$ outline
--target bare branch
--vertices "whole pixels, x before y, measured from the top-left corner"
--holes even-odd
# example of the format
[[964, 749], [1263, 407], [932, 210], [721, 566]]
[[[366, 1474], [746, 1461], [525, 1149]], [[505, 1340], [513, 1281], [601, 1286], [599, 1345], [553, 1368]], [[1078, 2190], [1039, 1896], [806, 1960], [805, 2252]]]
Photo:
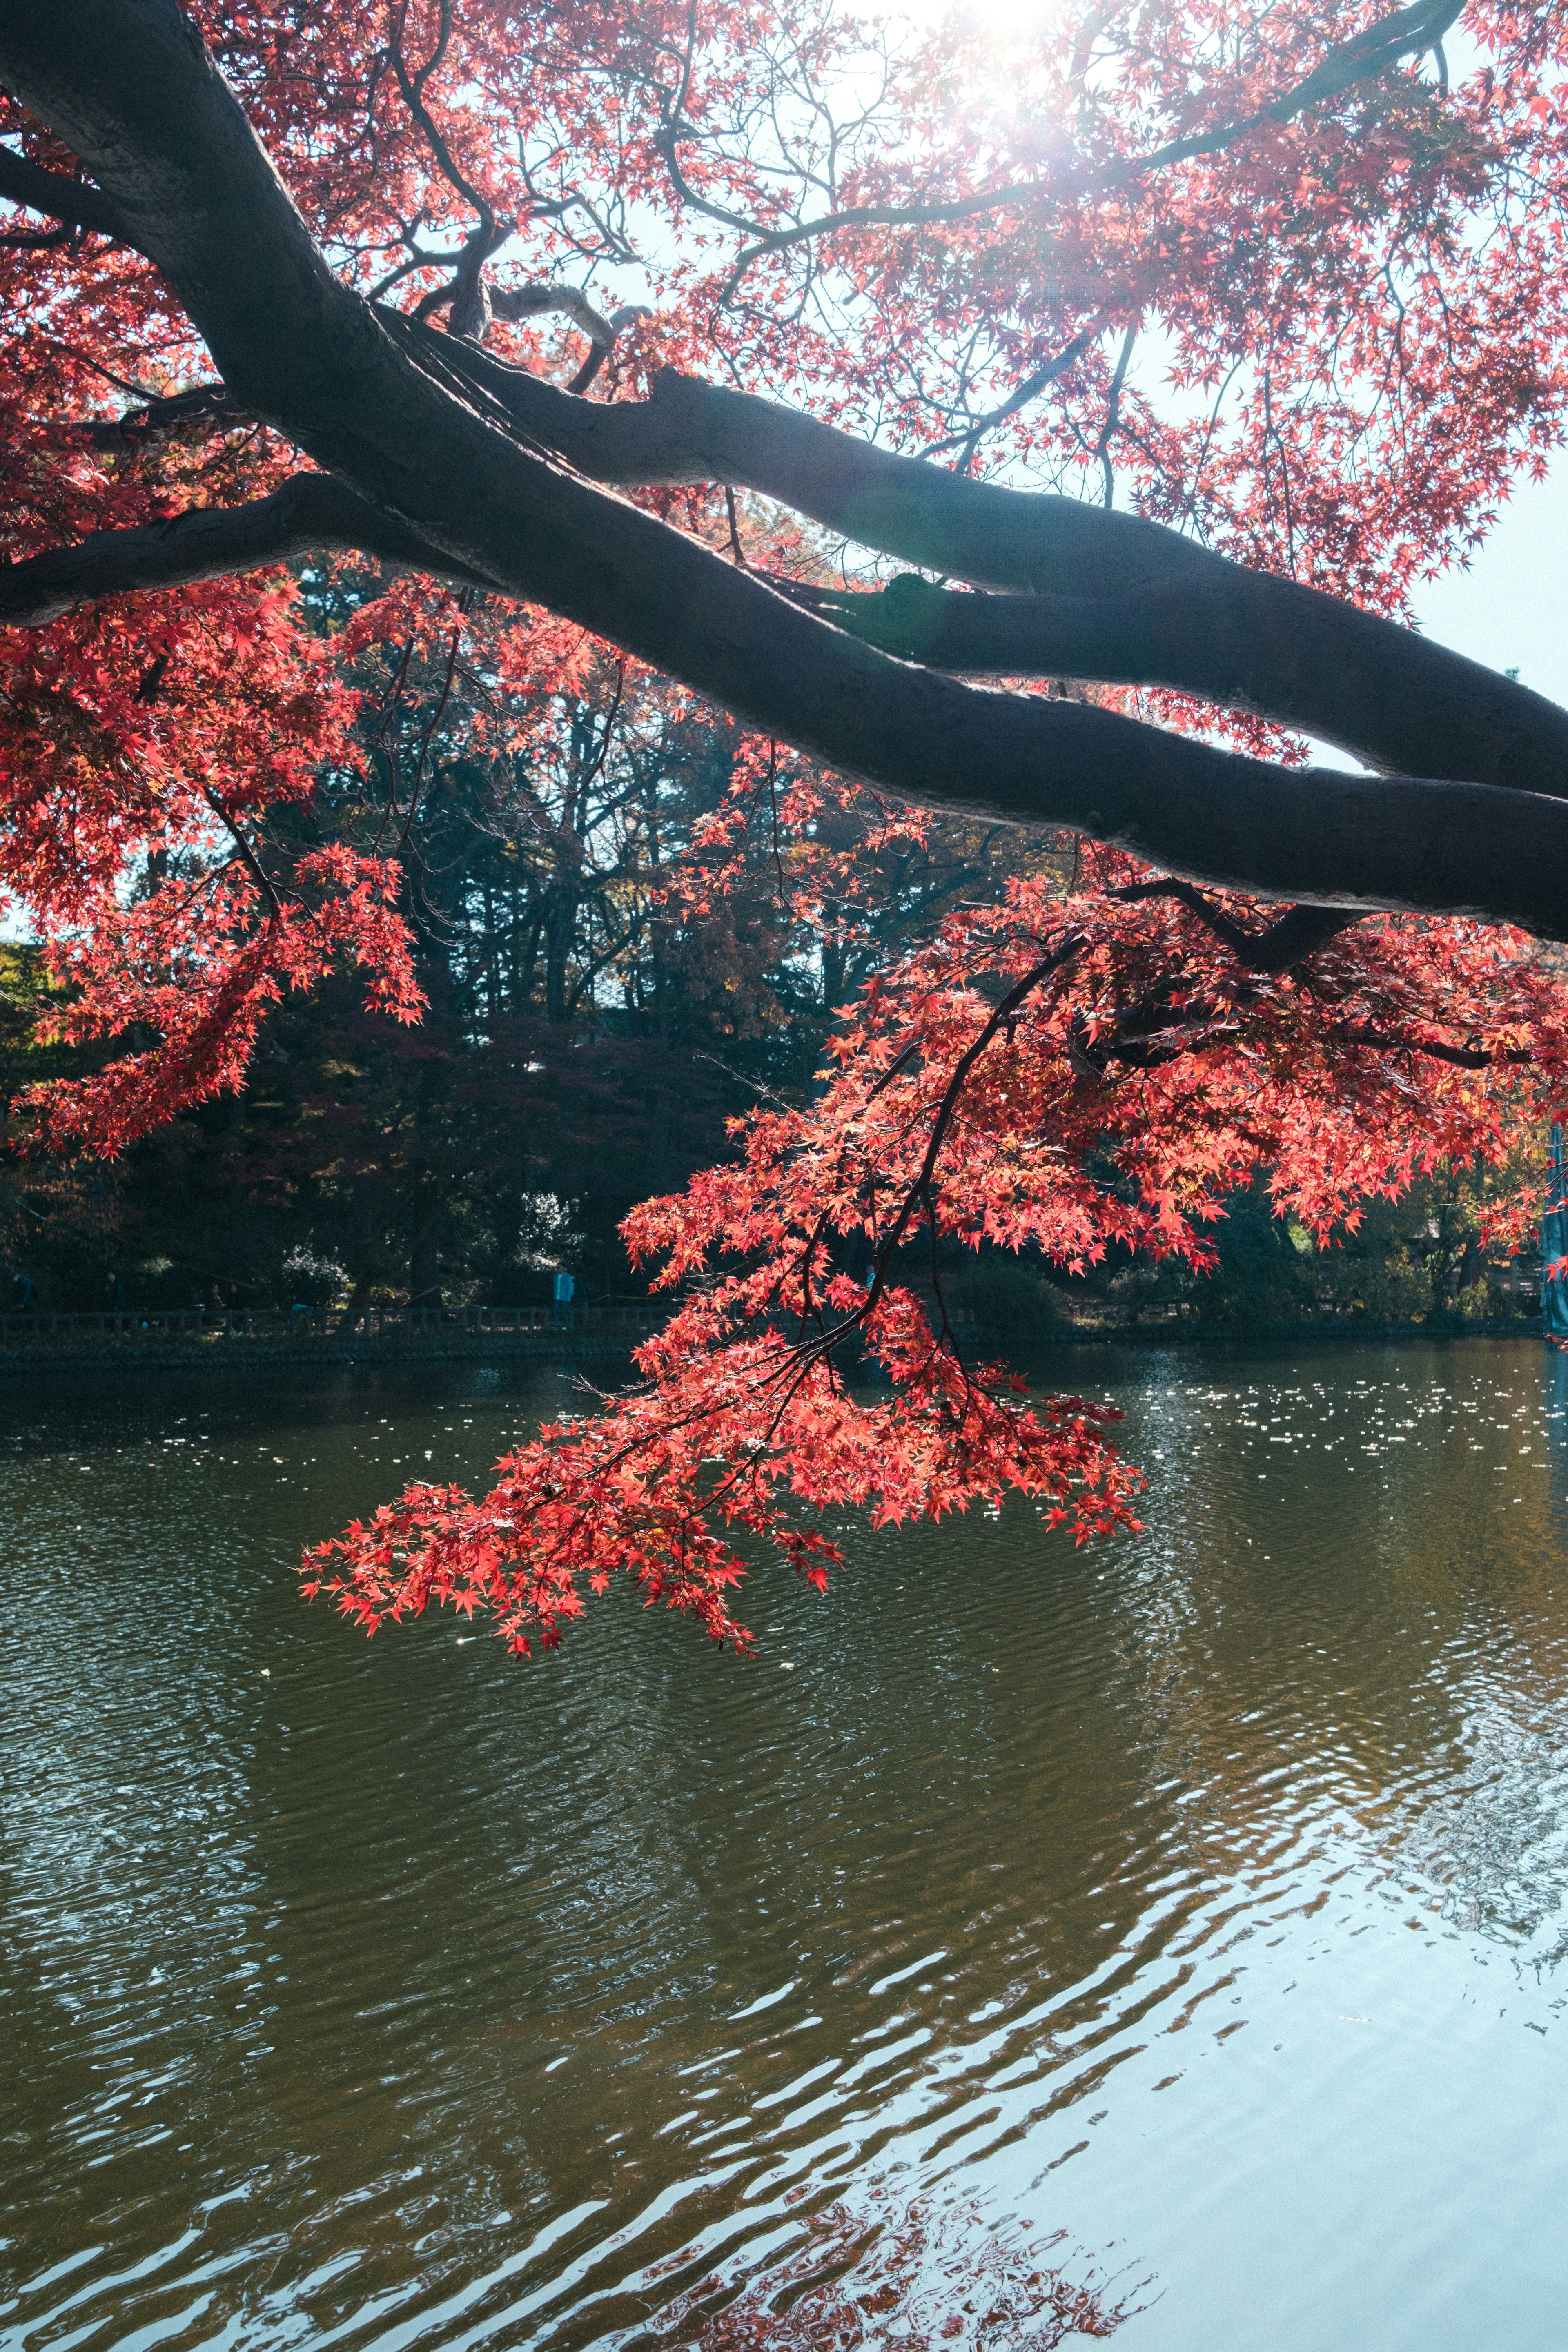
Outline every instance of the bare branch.
[[1098, 320], [1072, 339], [1062, 352], [1029, 373], [999, 406], [976, 419], [963, 429], [927, 446], [921, 454], [927, 461], [955, 447], [962, 450], [958, 471], [965, 472], [982, 438], [1021, 410], [1052, 383], [1069, 372], [1103, 330]]
[[1120, 427], [1120, 403], [1127, 370], [1138, 331], [1138, 325], [1136, 321], [1126, 330], [1112, 377], [1104, 420], [1096, 444], [1095, 452], [1102, 467], [1105, 495], [1104, 507], [1108, 512], [1114, 504], [1114, 470], [1110, 452], [1111, 444]]

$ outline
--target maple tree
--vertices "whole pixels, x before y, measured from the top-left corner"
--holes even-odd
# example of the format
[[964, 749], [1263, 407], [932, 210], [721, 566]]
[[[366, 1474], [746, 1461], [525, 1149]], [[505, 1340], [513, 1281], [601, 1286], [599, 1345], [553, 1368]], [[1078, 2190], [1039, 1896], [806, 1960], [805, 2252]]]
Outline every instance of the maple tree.
[[[0, 885], [27, 904], [57, 982], [57, 1034], [105, 1045], [101, 1068], [29, 1102], [44, 1138], [104, 1150], [239, 1077], [269, 1006], [343, 963], [397, 1020], [421, 1003], [408, 924], [440, 732], [461, 693], [473, 761], [510, 759], [605, 663], [679, 719], [701, 698], [735, 728], [733, 807], [767, 810], [781, 898], [863, 924], [865, 890], [830, 837], [856, 787], [877, 792], [876, 845], [945, 814], [1083, 836], [1079, 873], [1021, 872], [1000, 906], [955, 911], [864, 989], [812, 1098], [751, 1116], [731, 1160], [633, 1215], [628, 1239], [674, 1299], [633, 1392], [511, 1456], [487, 1499], [420, 1486], [311, 1566], [367, 1625], [440, 1598], [492, 1611], [514, 1648], [547, 1642], [616, 1570], [729, 1640], [742, 1547], [769, 1542], [815, 1580], [837, 1559], [826, 1510], [930, 1515], [1014, 1486], [1081, 1536], [1132, 1524], [1134, 1478], [1082, 1400], [1026, 1401], [1002, 1367], [966, 1365], [914, 1249], [987, 1239], [1082, 1265], [1118, 1242], [1203, 1265], [1226, 1193], [1266, 1177], [1275, 1202], [1316, 1232], [1447, 1160], [1506, 1161], [1561, 1093], [1564, 994], [1542, 941], [1564, 935], [1568, 712], [1405, 626], [1413, 583], [1473, 545], [1520, 471], [1541, 473], [1564, 429], [1565, 21], [1559, 8], [1180, 0], [899, 36], [824, 3], [302, 0], [272, 10], [159, 0], [0, 5], [6, 520]], [[693, 924], [720, 923], [738, 868], [725, 816], [674, 891]], [[358, 774], [380, 814], [309, 842], [287, 816]], [[329, 587], [371, 566], [372, 590], [334, 612]], [[889, 1382], [870, 1401], [847, 1380], [862, 1357]], [[1316, 764], [1308, 738], [1365, 764]]]

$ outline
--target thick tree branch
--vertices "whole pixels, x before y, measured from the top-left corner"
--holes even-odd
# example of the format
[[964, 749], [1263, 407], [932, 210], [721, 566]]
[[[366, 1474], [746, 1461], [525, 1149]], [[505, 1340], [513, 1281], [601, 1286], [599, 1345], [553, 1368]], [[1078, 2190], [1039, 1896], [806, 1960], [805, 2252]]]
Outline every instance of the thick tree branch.
[[913, 601], [920, 583], [895, 583], [889, 597], [818, 597], [838, 623], [888, 651], [961, 674], [1060, 677], [1168, 688], [1300, 729], [1385, 772], [1500, 783], [1553, 795], [1568, 793], [1568, 711], [1492, 670], [1319, 591], [1237, 565], [1156, 523], [1065, 498], [1009, 490], [877, 448], [803, 414], [668, 371], [658, 375], [647, 404], [584, 403], [480, 352], [464, 351], [459, 362], [528, 436], [595, 479], [628, 488], [721, 481], [759, 491], [861, 544], [1001, 595]]
[[458, 576], [447, 561], [331, 478], [301, 473], [268, 498], [237, 509], [197, 509], [141, 529], [96, 534], [85, 541], [0, 568], [0, 625], [44, 626], [81, 604], [132, 590], [162, 590], [294, 562], [327, 549], [355, 550], [406, 569]]
[[[449, 383], [596, 480], [630, 487], [724, 480], [755, 489], [892, 556], [1010, 593], [979, 596], [937, 591], [907, 577], [879, 596], [774, 584], [885, 652], [961, 675], [1059, 677], [1166, 688], [1300, 729], [1387, 772], [1500, 783], [1553, 795], [1568, 793], [1568, 713], [1530, 689], [1394, 625], [1299, 583], [1245, 570], [1161, 526], [1065, 499], [1010, 491], [879, 449], [795, 411], [666, 371], [647, 404], [587, 403], [449, 337], [421, 333], [396, 314], [380, 314]], [[97, 438], [125, 437], [125, 425], [96, 427]]]
[[1359, 911], [1327, 905], [1292, 907], [1247, 945], [1242, 960], [1249, 969], [1262, 975], [1278, 975], [1289, 970], [1359, 919]]
[[80, 428], [89, 446], [105, 448], [157, 445], [197, 429], [223, 429], [255, 422], [231, 400], [225, 385], [199, 385], [176, 394], [150, 399], [115, 419], [92, 422]]
[[578, 288], [539, 280], [512, 289], [489, 286], [476, 262], [466, 281], [462, 266], [452, 285], [423, 296], [410, 317], [421, 324], [445, 306], [451, 305], [450, 331], [456, 338], [481, 344], [486, 341], [492, 318], [513, 322], [555, 311], [568, 315], [589, 339], [589, 352], [566, 388], [572, 394], [583, 395], [596, 377], [621, 329], [649, 314], [646, 305], [624, 306], [605, 317]]
[[1526, 688], [1403, 628], [1314, 591], [1206, 556], [1190, 570], [1179, 541], [1164, 580], [1155, 576], [1121, 594], [987, 595], [938, 590], [914, 575], [898, 577], [879, 594], [778, 584], [866, 641], [904, 658], [967, 676], [1052, 677], [1166, 689], [1292, 727], [1334, 743], [1384, 772], [1468, 777], [1568, 796], [1568, 712]]
[[[588, 404], [445, 336], [420, 336], [395, 314], [382, 314], [461, 395], [475, 398], [597, 480], [631, 486], [725, 480], [756, 489], [886, 553], [1008, 592], [1045, 587], [1048, 594], [963, 595], [901, 578], [880, 596], [826, 591], [780, 582], [774, 585], [885, 652], [961, 675], [1058, 677], [1166, 688], [1300, 729], [1384, 771], [1504, 784], [1556, 796], [1568, 792], [1568, 712], [1496, 672], [1321, 593], [1228, 562], [1161, 526], [1064, 499], [1005, 490], [878, 449], [795, 412], [667, 371], [647, 404]], [[137, 417], [92, 429], [99, 440], [124, 439], [142, 429]]]
[[[439, 335], [393, 328], [332, 276], [190, 24], [170, 0], [0, 0], [0, 75], [111, 190], [202, 331], [228, 390], [460, 574], [558, 612], [689, 684], [752, 726], [917, 804], [1016, 822], [1070, 825], [1185, 876], [1307, 903], [1466, 913], [1568, 933], [1568, 803], [1436, 766], [1409, 782], [1269, 766], [1084, 705], [990, 692], [897, 659], [819, 620], [690, 538], [593, 487], [552, 456], [544, 421], [573, 420], [579, 447], [619, 410], [572, 400]], [[1321, 605], [1322, 623], [1299, 656], [1325, 669], [1319, 690], [1364, 656], [1365, 635], [1420, 653], [1420, 641], [1285, 583], [1258, 580], [1131, 518], [1101, 516], [1091, 532], [1061, 503], [1017, 498], [874, 452], [758, 402], [679, 384], [629, 424], [633, 435], [678, 426], [708, 457], [706, 427], [756, 455], [755, 473], [798, 478], [805, 510], [847, 509], [870, 543], [949, 537], [974, 558], [942, 567], [970, 579], [1013, 567], [1015, 586], [1118, 595], [1181, 579], [1224, 611], [1223, 579], [1255, 619], [1258, 597], [1277, 593], [1276, 680], [1289, 682], [1289, 629]], [[1405, 656], [1394, 692], [1419, 744], [1430, 741]], [[710, 463], [691, 478], [753, 480], [750, 466]], [[1563, 791], [1563, 759], [1547, 754], [1533, 770]], [[1568, 717], [1526, 696], [1542, 711], [1562, 744]], [[1426, 649], [1450, 690], [1454, 658]], [[1364, 684], [1350, 698], [1377, 733]]]

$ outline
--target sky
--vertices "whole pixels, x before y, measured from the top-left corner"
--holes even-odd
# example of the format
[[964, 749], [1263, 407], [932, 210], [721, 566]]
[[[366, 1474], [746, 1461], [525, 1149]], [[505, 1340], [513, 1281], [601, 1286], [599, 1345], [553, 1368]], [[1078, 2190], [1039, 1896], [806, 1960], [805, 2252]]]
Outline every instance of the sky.
[[[1485, 545], [1465, 571], [1455, 570], [1420, 591], [1414, 599], [1418, 625], [1425, 635], [1500, 671], [1517, 667], [1521, 682], [1554, 700], [1568, 704], [1568, 458], [1566, 455], [1545, 485], [1520, 483]], [[1031, 21], [1053, 12], [1058, 0], [890, 0], [890, 5], [922, 34], [953, 12], [1016, 35]], [[1161, 406], [1170, 408], [1170, 390], [1161, 383], [1158, 331], [1146, 329], [1141, 363], [1150, 377], [1149, 389]], [[1483, 61], [1473, 43], [1457, 27], [1446, 38], [1450, 70], [1459, 78]], [[1326, 755], [1340, 764], [1345, 756], [1338, 751]]]
[[1415, 600], [1422, 633], [1500, 671], [1517, 667], [1521, 682], [1556, 701], [1568, 703], [1568, 460], [1542, 487], [1521, 484], [1468, 571], [1454, 571], [1419, 592]]

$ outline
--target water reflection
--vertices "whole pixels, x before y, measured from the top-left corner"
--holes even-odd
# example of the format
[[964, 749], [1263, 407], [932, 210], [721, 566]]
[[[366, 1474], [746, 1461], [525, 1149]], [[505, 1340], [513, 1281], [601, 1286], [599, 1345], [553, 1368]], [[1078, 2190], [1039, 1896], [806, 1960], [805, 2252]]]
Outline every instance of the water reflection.
[[1152, 1481], [1142, 1541], [1074, 1555], [1022, 1506], [944, 1530], [853, 1538], [854, 1572], [827, 1600], [775, 1585], [751, 1613], [771, 1630], [759, 1664], [704, 1654], [688, 1631], [609, 1605], [556, 1662], [521, 1670], [451, 1619], [366, 1643], [292, 1591], [297, 1548], [411, 1475], [472, 1475], [555, 1391], [347, 1380], [303, 1397], [150, 1387], [109, 1401], [32, 1395], [10, 1414], [1, 1762], [6, 2347], [630, 2345], [698, 2279], [787, 2260], [815, 2210], [874, 2187], [978, 2200], [997, 2223], [1064, 2230], [1074, 2259], [1156, 2273], [1157, 2299], [1117, 2339], [1133, 2347], [1555, 2346], [1561, 2332], [1568, 1622], [1563, 1544], [1568, 1360], [1524, 1341], [1072, 1359], [1067, 1384], [1117, 1392]]

